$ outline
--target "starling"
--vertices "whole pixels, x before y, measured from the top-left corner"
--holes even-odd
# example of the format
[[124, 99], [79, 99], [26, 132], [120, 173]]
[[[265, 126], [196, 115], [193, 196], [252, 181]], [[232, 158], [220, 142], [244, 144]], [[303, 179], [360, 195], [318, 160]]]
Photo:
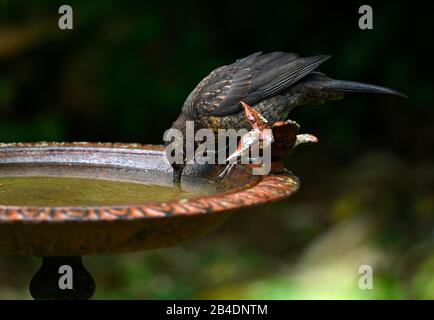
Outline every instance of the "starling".
[[[327, 55], [320, 55], [309, 57], [299, 57], [296, 53], [276, 52], [266, 53], [256, 52], [229, 65], [221, 66], [213, 71], [199, 83], [186, 99], [178, 119], [173, 123], [172, 127], [181, 131], [185, 137], [186, 121], [194, 121], [194, 131], [204, 128], [212, 129], [217, 135], [217, 129], [250, 129], [250, 125], [245, 116], [240, 102], [243, 102], [251, 106], [256, 110], [270, 123], [286, 120], [290, 111], [296, 106], [311, 103], [318, 103], [327, 100], [336, 100], [342, 98], [345, 92], [363, 92], [388, 94], [402, 96], [406, 96], [395, 90], [379, 86], [350, 81], [332, 79], [314, 69], [331, 57]], [[179, 164], [173, 163], [173, 182], [179, 184], [186, 160], [184, 157], [184, 163]], [[182, 146], [185, 150], [186, 141], [182, 141]]]

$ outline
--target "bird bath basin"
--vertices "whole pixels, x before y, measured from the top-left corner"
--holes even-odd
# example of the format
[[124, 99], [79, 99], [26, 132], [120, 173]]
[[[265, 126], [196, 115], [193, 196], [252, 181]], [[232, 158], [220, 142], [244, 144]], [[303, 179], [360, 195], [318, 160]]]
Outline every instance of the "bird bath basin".
[[[275, 173], [265, 176], [252, 176], [250, 168], [238, 165], [229, 177], [219, 184], [210, 183], [218, 176], [221, 168], [217, 166], [191, 166], [186, 169], [182, 184], [182, 191], [173, 188], [171, 182], [172, 173], [161, 146], [129, 144], [61, 143], [18, 143], [14, 144], [0, 144], [0, 254], [34, 256], [43, 257], [42, 266], [30, 282], [30, 292], [35, 299], [85, 299], [91, 297], [96, 286], [91, 276], [82, 265], [81, 256], [96, 254], [116, 254], [178, 245], [207, 233], [222, 224], [235, 209], [281, 199], [294, 193], [298, 187], [298, 178], [281, 168]], [[67, 265], [73, 270], [73, 288], [59, 288], [60, 267]]]

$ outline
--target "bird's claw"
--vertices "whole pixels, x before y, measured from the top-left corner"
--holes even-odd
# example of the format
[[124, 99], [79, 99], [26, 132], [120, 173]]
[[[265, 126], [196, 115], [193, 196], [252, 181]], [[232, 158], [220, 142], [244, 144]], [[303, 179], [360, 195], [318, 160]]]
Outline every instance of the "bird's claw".
[[216, 179], [217, 184], [218, 183], [221, 182], [224, 178], [230, 175], [235, 167], [236, 164], [228, 164], [224, 169], [219, 175]]

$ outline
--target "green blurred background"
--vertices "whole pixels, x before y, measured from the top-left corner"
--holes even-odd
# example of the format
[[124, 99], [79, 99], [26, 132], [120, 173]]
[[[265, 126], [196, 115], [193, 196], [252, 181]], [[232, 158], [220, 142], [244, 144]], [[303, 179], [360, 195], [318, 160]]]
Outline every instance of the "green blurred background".
[[[60, 31], [57, 26], [60, 1], [0, 0], [0, 141], [93, 141], [161, 143], [163, 132], [177, 116], [184, 100], [197, 83], [213, 69], [256, 51], [292, 51], [302, 55], [331, 54], [332, 58], [319, 69], [332, 77], [384, 85], [407, 93], [408, 99], [376, 95], [348, 95], [345, 99], [318, 106], [299, 107], [290, 117], [302, 125], [302, 131], [316, 134], [321, 141], [318, 145], [300, 149], [287, 160], [287, 167], [302, 179], [302, 188], [293, 198], [277, 203], [238, 212], [220, 229], [204, 238], [180, 247], [123, 255], [85, 257], [85, 263], [97, 280], [96, 298], [140, 299], [181, 298], [259, 298], [282, 299], [341, 298], [372, 299], [401, 298], [434, 299], [434, 174], [433, 149], [434, 135], [432, 73], [428, 72], [433, 46], [428, 26], [433, 14], [418, 2], [385, 2], [373, 4], [374, 30], [358, 29], [359, 3], [338, 4], [316, 1], [183, 2], [93, 1], [67, 1], [74, 8], [74, 31]], [[37, 258], [1, 256], [0, 261], [0, 299], [29, 298], [26, 285], [41, 263]], [[374, 272], [374, 290], [362, 290], [358, 288], [359, 265], [371, 265]]]

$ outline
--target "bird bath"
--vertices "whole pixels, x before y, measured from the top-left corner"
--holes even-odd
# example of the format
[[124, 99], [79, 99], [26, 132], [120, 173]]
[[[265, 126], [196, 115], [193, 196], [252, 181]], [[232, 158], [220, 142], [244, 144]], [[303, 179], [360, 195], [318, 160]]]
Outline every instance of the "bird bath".
[[[218, 184], [209, 183], [219, 175], [219, 166], [191, 166], [186, 169], [182, 184], [182, 191], [174, 189], [171, 184], [172, 173], [162, 146], [129, 144], [81, 143], [17, 143], [13, 144], [0, 144], [0, 254], [34, 256], [43, 257], [42, 266], [30, 283], [30, 292], [35, 299], [89, 299], [95, 290], [95, 282], [83, 266], [81, 259], [82, 255], [124, 253], [178, 245], [205, 234], [221, 225], [229, 216], [233, 210], [288, 197], [298, 189], [298, 179], [283, 168], [280, 161], [273, 162], [274, 173], [266, 176], [252, 176], [249, 167], [238, 165], [228, 178]], [[59, 268], [66, 265], [73, 269], [73, 289], [59, 289]]]

